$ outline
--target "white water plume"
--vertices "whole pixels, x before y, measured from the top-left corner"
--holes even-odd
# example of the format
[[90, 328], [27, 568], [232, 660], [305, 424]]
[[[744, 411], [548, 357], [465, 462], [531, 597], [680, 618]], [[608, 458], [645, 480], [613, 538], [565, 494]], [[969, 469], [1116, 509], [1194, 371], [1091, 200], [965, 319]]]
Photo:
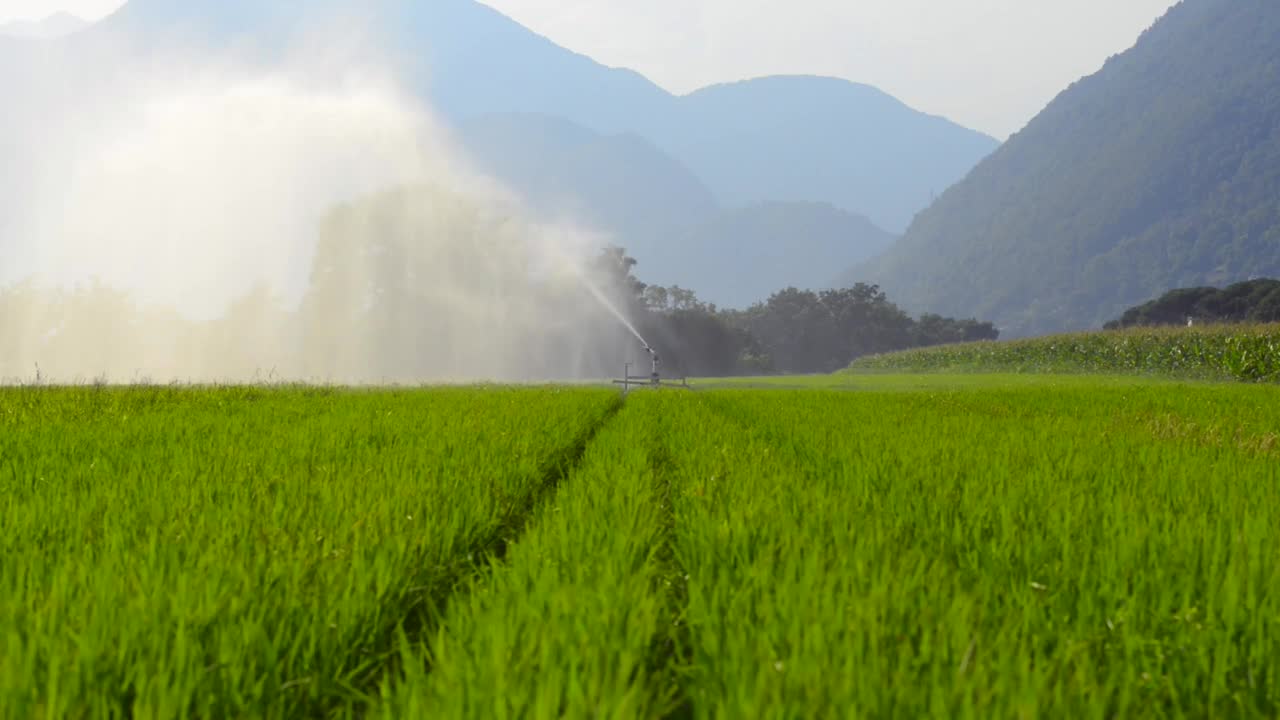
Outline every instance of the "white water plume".
[[649, 343], [635, 326], [617, 306], [596, 284], [594, 280], [589, 277], [584, 272], [581, 276], [581, 281], [588, 291], [601, 305], [607, 311], [611, 314], [646, 348], [650, 347]]
[[[517, 198], [470, 172], [430, 113], [398, 87], [390, 70], [363, 51], [318, 62], [293, 58], [262, 66], [233, 57], [99, 51], [90, 60], [47, 67], [48, 77], [27, 79], [27, 92], [0, 126], [12, 157], [0, 174], [0, 378], [29, 378], [36, 368], [53, 379], [236, 381], [270, 378], [355, 382], [560, 378], [608, 373], [623, 343], [614, 322], [593, 302], [583, 302], [582, 262], [593, 251], [590, 236], [574, 229], [538, 227], [524, 220]], [[609, 312], [630, 323], [591, 282], [586, 283]]]

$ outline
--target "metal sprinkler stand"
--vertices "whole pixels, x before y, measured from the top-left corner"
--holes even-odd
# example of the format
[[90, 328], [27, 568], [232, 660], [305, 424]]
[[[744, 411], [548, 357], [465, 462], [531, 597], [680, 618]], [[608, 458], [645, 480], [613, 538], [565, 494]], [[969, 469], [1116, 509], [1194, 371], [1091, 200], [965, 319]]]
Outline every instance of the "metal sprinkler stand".
[[678, 381], [663, 381], [660, 370], [661, 360], [657, 352], [651, 347], [646, 345], [644, 349], [650, 354], [652, 361], [652, 373], [649, 377], [631, 375], [631, 369], [632, 363], [626, 363], [624, 367], [624, 375], [622, 380], [613, 380], [614, 384], [621, 385], [624, 395], [629, 394], [633, 386], [659, 388], [664, 387], [675, 387], [688, 388], [687, 379], [682, 378]]

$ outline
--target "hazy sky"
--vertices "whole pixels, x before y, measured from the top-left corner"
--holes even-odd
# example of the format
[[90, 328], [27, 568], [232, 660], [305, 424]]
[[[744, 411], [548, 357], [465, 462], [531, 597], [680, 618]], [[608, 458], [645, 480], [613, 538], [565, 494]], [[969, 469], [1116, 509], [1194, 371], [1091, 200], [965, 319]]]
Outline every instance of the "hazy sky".
[[[1100, 68], [1107, 57], [1129, 48], [1141, 32], [1173, 4], [1175, 0], [787, 0], [487, 0], [489, 4], [561, 44], [610, 65], [632, 67], [668, 89], [682, 93], [716, 82], [777, 73], [810, 73], [832, 75], [875, 85], [915, 107], [1003, 138], [1017, 130], [1071, 82]], [[63, 9], [93, 20], [120, 5], [121, 0], [0, 0], [0, 20], [41, 17]]]

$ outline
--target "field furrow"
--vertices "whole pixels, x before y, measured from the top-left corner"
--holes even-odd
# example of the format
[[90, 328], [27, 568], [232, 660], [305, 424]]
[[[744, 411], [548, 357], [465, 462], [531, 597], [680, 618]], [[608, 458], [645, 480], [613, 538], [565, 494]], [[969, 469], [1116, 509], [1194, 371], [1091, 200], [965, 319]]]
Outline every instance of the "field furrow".
[[591, 443], [580, 466], [539, 512], [526, 534], [512, 546], [506, 557], [454, 598], [440, 627], [429, 643], [405, 645], [404, 675], [385, 688], [386, 701], [379, 714], [389, 718], [416, 717], [487, 718], [536, 717], [662, 717], [680, 702], [671, 669], [672, 635], [678, 610], [671, 605], [669, 551], [670, 512], [665, 479], [655, 453], [667, 429], [660, 420], [678, 399], [656, 394], [633, 397], [620, 415]]

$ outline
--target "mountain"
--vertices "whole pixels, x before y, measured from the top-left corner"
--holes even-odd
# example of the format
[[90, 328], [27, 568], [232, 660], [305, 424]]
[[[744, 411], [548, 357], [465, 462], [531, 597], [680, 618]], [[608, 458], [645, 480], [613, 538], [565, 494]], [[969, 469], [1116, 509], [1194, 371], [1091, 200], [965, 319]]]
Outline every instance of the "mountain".
[[[325, 18], [355, 16], [365, 22], [349, 24], [369, 30], [400, 63], [404, 77], [454, 123], [485, 115], [555, 116], [602, 134], [637, 133], [693, 171], [724, 203], [734, 206], [769, 200], [825, 201], [870, 218], [883, 227], [901, 231], [916, 212], [998, 146], [996, 140], [941, 119], [919, 113], [877, 90], [840, 80], [808, 77], [776, 77], [714, 87], [678, 98], [633, 71], [607, 67], [563, 48], [475, 0], [311, 0], [305, 9], [308, 20], [322, 24]], [[132, 0], [103, 24], [103, 32], [122, 31], [148, 38], [181, 37], [185, 43], [196, 33], [214, 42], [236, 41], [237, 46], [278, 44], [300, 25], [298, 7], [283, 0]]]
[[895, 237], [865, 218], [824, 203], [770, 201], [725, 211], [677, 236], [647, 263], [641, 254], [638, 271], [645, 280], [658, 285], [677, 285], [695, 290], [701, 299], [724, 307], [745, 308], [789, 286], [804, 289], [826, 289], [836, 284], [833, 269], [859, 262], [880, 253], [895, 241]]
[[684, 161], [731, 206], [774, 200], [827, 202], [873, 219], [878, 225], [900, 232], [910, 223], [914, 215], [999, 146], [994, 139], [941, 118], [917, 112], [876, 88], [833, 78], [797, 76], [765, 78], [714, 86], [681, 98], [675, 123], [656, 131], [659, 144]]
[[680, 232], [719, 213], [721, 208], [712, 192], [682, 164], [636, 133], [601, 134], [556, 116], [517, 114], [483, 115], [460, 122], [457, 136], [479, 169], [510, 187], [521, 189], [525, 201], [547, 221], [568, 218], [612, 236], [611, 241], [626, 247], [632, 255], [646, 261]]
[[131, 0], [101, 24], [103, 33], [123, 33], [150, 43], [202, 41], [268, 50], [288, 44], [307, 28], [336, 29], [345, 36], [358, 36], [372, 42], [397, 64], [401, 79], [432, 101], [435, 110], [454, 121], [476, 116], [505, 113], [559, 116], [599, 132], [614, 133], [636, 129], [636, 118], [656, 117], [668, 112], [676, 98], [633, 71], [610, 68], [559, 46], [476, 0], [308, 0], [304, 9], [289, 0]]
[[648, 283], [694, 288], [702, 299], [722, 306], [745, 307], [784, 287], [823, 288], [833, 284], [831, 269], [864, 260], [886, 249], [896, 237], [863, 218], [825, 203], [763, 201], [738, 209], [724, 209], [709, 190], [685, 166], [633, 132], [607, 136], [553, 116], [505, 114], [480, 116], [461, 123], [458, 136], [480, 170], [512, 187], [525, 188], [524, 199], [545, 220], [569, 218], [606, 233], [640, 262], [638, 272]]
[[1027, 126], [918, 217], [900, 242], [884, 255], [852, 274], [879, 283], [907, 308], [995, 320], [1011, 336], [1098, 326], [1133, 305], [1177, 287], [1219, 285], [1280, 272], [1280, 8], [1273, 0], [1184, 0], [1146, 32], [1131, 50], [1108, 61], [1101, 71], [1067, 89]]
[[87, 27], [90, 23], [78, 17], [65, 12], [59, 12], [42, 20], [30, 21], [18, 21], [0, 24], [0, 36], [40, 39], [49, 39], [67, 36], [77, 32]]

